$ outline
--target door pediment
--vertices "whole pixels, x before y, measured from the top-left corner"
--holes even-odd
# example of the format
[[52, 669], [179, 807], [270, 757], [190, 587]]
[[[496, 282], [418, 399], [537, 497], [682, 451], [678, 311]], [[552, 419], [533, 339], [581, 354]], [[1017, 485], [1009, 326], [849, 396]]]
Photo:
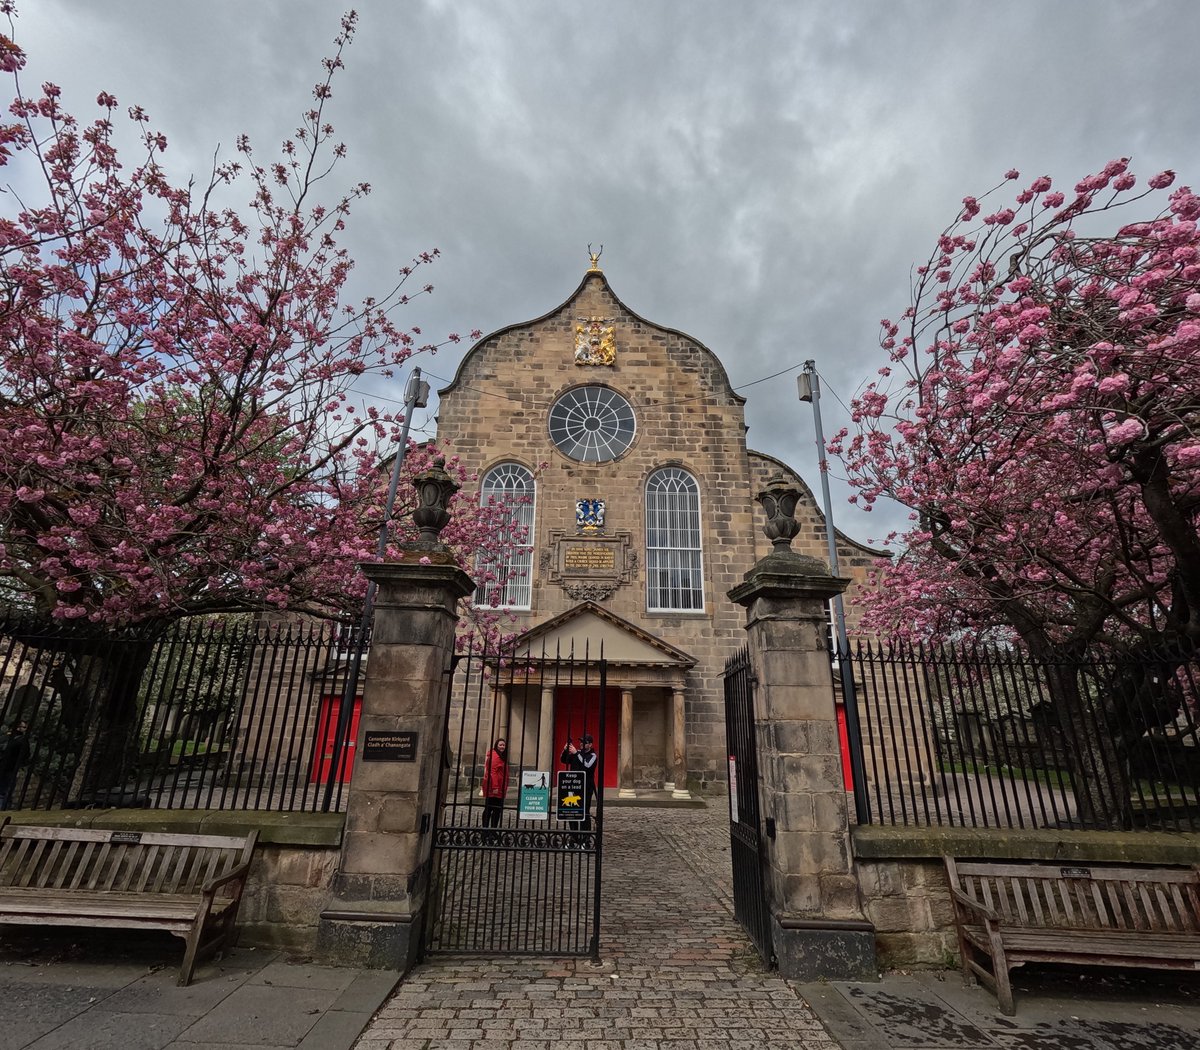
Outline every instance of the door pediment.
[[570, 610], [523, 633], [516, 641], [516, 654], [538, 658], [545, 654], [548, 658], [556, 653], [565, 656], [573, 652], [576, 660], [582, 659], [597, 660], [602, 655], [609, 664], [624, 665], [689, 668], [695, 665], [696, 658], [636, 625], [591, 602], [584, 602]]

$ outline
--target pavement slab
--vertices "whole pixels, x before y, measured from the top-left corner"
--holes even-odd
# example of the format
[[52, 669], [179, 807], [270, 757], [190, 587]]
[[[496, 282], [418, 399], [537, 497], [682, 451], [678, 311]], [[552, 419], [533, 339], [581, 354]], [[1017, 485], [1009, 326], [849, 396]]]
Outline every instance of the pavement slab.
[[117, 938], [99, 931], [62, 929], [4, 931], [0, 947], [0, 999], [6, 1019], [0, 1027], [0, 1050], [104, 1050], [109, 1047], [135, 1050], [349, 1050], [369, 1020], [396, 985], [398, 973], [318, 966], [284, 958], [275, 952], [241, 949], [198, 967], [191, 985], [177, 987], [176, 939], [149, 933]]
[[979, 986], [966, 986], [958, 973], [932, 971], [884, 974], [882, 982], [871, 984], [849, 982], [799, 988], [834, 1036], [845, 1046], [865, 1050], [1175, 1050], [1200, 1049], [1200, 975], [1153, 975], [1064, 967], [1030, 967], [1013, 975], [1018, 1014], [1011, 1018], [1000, 1013], [994, 996]]

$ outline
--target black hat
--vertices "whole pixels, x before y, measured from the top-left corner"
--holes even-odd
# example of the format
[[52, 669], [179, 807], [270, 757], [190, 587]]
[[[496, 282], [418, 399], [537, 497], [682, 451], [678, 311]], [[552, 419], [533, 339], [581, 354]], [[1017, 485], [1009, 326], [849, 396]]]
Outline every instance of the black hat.
[[581, 742], [585, 744], [593, 744], [593, 739], [592, 735], [588, 734], [584, 734], [581, 738]]

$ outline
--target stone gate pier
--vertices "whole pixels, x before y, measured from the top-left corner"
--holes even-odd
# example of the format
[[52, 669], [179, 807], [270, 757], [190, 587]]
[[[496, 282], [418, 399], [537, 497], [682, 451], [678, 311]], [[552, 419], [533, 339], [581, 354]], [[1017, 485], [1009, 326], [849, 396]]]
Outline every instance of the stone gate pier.
[[766, 829], [763, 882], [771, 917], [771, 936], [781, 974], [802, 981], [877, 978], [874, 926], [865, 918], [854, 864], [828, 644], [828, 602], [851, 582], [831, 575], [823, 562], [789, 549], [798, 527], [792, 513], [800, 493], [779, 477], [759, 497], [770, 519], [765, 530], [775, 549], [753, 567], [728, 597], [745, 608], [750, 661], [755, 684], [755, 720], [760, 776], [760, 805]]

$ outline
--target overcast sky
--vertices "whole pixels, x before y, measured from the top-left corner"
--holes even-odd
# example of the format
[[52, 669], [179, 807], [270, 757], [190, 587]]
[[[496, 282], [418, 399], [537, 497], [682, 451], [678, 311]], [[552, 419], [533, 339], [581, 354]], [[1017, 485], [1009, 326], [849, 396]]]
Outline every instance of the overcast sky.
[[[877, 322], [905, 309], [913, 262], [923, 260], [964, 195], [984, 192], [1014, 166], [1026, 176], [1049, 173], [1063, 190], [1119, 155], [1143, 178], [1170, 166], [1185, 184], [1200, 180], [1200, 110], [1195, 69], [1200, 7], [1194, 0], [1117, 0], [769, 3], [697, 0], [573, 3], [556, 0], [366, 0], [329, 115], [350, 151], [340, 178], [373, 183], [374, 193], [353, 213], [346, 242], [358, 263], [358, 290], [382, 290], [395, 270], [417, 252], [438, 247], [443, 257], [428, 274], [437, 289], [402, 316], [431, 337], [478, 328], [486, 332], [538, 316], [567, 298], [587, 267], [586, 245], [605, 245], [601, 265], [617, 295], [640, 315], [693, 336], [718, 354], [747, 403], [750, 446], [789, 461], [818, 488], [811, 411], [797, 402], [794, 375], [812, 357], [824, 381], [826, 432], [847, 421], [841, 406], [881, 363]], [[100, 89], [145, 107], [169, 141], [172, 171], [205, 175], [218, 144], [227, 157], [238, 132], [250, 133], [263, 159], [296, 127], [345, 8], [316, 0], [19, 0], [18, 40], [28, 53], [27, 89], [47, 78], [63, 86], [68, 109], [90, 118]], [[859, 540], [878, 539], [903, 517], [849, 508], [835, 476], [835, 518]], [[465, 345], [422, 362], [435, 388], [454, 374]]]

